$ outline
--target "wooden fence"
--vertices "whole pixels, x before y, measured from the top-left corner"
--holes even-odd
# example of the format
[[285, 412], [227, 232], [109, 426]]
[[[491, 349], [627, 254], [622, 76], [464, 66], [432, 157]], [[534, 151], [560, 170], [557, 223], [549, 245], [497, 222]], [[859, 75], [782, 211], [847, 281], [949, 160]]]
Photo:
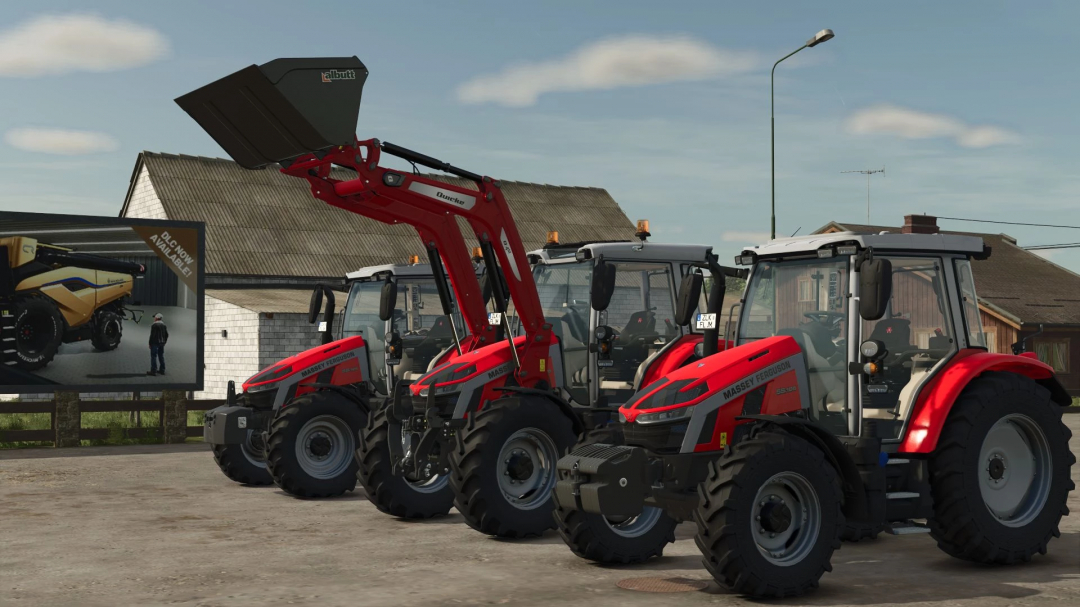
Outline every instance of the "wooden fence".
[[[192, 400], [175, 397], [184, 393], [165, 393], [162, 398], [151, 400], [79, 400], [76, 395], [59, 395], [53, 401], [0, 403], [0, 414], [31, 414], [48, 413], [50, 417], [50, 428], [30, 430], [0, 430], [0, 442], [15, 442], [32, 441], [51, 442], [56, 446], [77, 446], [81, 440], [96, 440], [113, 438], [136, 439], [150, 439], [157, 438], [166, 443], [180, 443], [188, 438], [202, 436], [203, 425], [188, 425], [188, 411], [205, 411], [221, 405], [226, 401], [220, 399], [202, 400]], [[116, 428], [82, 428], [82, 414], [99, 412], [154, 412], [158, 413], [156, 425], [144, 427]]]

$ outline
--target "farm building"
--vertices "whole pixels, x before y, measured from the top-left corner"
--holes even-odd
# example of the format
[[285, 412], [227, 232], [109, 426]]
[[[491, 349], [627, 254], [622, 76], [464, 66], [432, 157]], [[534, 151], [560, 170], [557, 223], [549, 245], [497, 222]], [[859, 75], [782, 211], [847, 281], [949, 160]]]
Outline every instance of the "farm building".
[[[414, 229], [404, 225], [389, 226], [327, 205], [311, 196], [307, 183], [274, 170], [247, 171], [230, 160], [148, 152], [142, 152], [137, 159], [120, 217], [201, 221], [206, 223], [206, 270], [204, 392], [195, 393], [197, 398], [223, 398], [228, 380], [244, 380], [269, 363], [318, 344], [319, 334], [305, 322], [310, 290], [316, 283], [341, 283], [346, 273], [367, 266], [407, 262], [411, 255], [424, 255]], [[611, 196], [601, 188], [554, 186], [502, 180], [504, 192], [527, 250], [543, 247], [549, 230], [557, 230], [564, 242], [634, 238], [635, 227]], [[471, 230], [459, 219], [468, 243], [475, 243]], [[470, 187], [463, 179], [437, 177], [447, 182]]]
[[972, 262], [985, 341], [990, 352], [1011, 353], [1011, 345], [1028, 337], [1028, 350], [1036, 353], [1041, 360], [1054, 367], [1066, 388], [1073, 396], [1080, 396], [1080, 276], [1018, 246], [1016, 239], [1008, 235], [941, 231], [934, 216], [908, 215], [902, 227], [879, 226], [849, 223], [831, 222], [814, 233], [827, 233], [845, 231], [867, 234], [883, 232], [963, 234], [980, 237], [993, 250], [989, 258]]

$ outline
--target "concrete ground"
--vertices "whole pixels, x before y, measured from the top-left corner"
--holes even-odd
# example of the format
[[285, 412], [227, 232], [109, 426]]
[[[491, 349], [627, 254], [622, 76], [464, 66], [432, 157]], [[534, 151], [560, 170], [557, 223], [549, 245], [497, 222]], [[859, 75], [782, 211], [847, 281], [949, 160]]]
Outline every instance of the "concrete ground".
[[[119, 385], [177, 383], [195, 383], [197, 320], [197, 311], [176, 307], [140, 306], [144, 313], [140, 323], [124, 320], [121, 343], [115, 350], [104, 352], [94, 350], [89, 340], [61, 345], [55, 359], [46, 367], [34, 373], [61, 384], [100, 385], [104, 388], [111, 384]], [[150, 370], [149, 337], [154, 313], [162, 313], [169, 332], [169, 340], [165, 348], [166, 376], [149, 376], [145, 373]]]
[[[469, 530], [458, 514], [424, 523], [395, 520], [377, 512], [360, 491], [328, 501], [300, 501], [271, 488], [247, 488], [229, 482], [218, 470], [204, 445], [181, 445], [0, 452], [0, 605], [155, 605], [230, 606], [303, 604], [369, 606], [468, 605], [648, 606], [735, 605], [749, 602], [711, 585], [703, 591], [674, 594], [652, 594], [619, 589], [615, 583], [626, 578], [653, 576], [709, 580], [692, 539], [693, 527], [684, 525], [663, 558], [636, 567], [604, 568], [574, 557], [554, 533], [529, 541], [499, 541]], [[820, 590], [783, 605], [934, 605], [939, 606], [1080, 605], [1080, 518], [1074, 514], [1061, 522], [1062, 538], [1052, 541], [1048, 555], [1016, 567], [983, 567], [955, 560], [940, 552], [928, 535], [892, 537], [842, 547], [833, 557], [834, 571], [824, 577]], [[1067, 415], [1074, 434], [1072, 450], [1080, 453], [1080, 415]], [[1070, 510], [1080, 514], [1080, 492], [1072, 492]], [[1073, 466], [1073, 477], [1080, 485], [1080, 466]]]

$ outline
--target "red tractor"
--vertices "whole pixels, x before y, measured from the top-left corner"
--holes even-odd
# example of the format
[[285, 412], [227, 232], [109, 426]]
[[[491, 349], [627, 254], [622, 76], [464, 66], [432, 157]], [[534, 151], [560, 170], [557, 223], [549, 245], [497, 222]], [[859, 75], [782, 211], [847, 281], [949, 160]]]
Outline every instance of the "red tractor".
[[608, 563], [647, 559], [673, 537], [590, 532], [656, 516], [695, 521], [704, 564], [718, 584], [757, 597], [795, 595], [817, 586], [841, 540], [876, 536], [878, 532], [930, 534], [947, 554], [977, 563], [1008, 564], [1027, 561], [1060, 534], [1058, 526], [1071, 490], [1069, 436], [1060, 414], [1071, 400], [1052, 370], [1030, 353], [998, 354], [986, 351], [970, 262], [990, 254], [979, 238], [950, 235], [841, 233], [779, 240], [744, 251], [737, 261], [752, 266], [736, 331], [736, 346], [656, 379], [619, 408], [624, 440], [585, 446], [560, 459], [556, 494], [562, 535], [579, 556]]
[[[454, 347], [435, 356], [438, 363], [496, 339], [499, 331], [489, 325], [483, 292], [475, 272], [473, 259], [459, 229], [438, 209], [413, 203], [416, 197], [390, 176], [379, 184], [377, 195], [340, 197], [334, 193], [333, 183], [352, 184], [361, 180], [341, 181], [350, 174], [340, 168], [331, 175], [331, 161], [350, 169], [359, 166], [354, 158], [342, 163], [343, 144], [355, 144], [353, 132], [367, 70], [354, 58], [313, 60], [277, 60], [260, 67], [252, 66], [181, 97], [176, 100], [243, 168], [260, 169], [279, 161], [283, 172], [308, 179], [315, 195], [335, 206], [387, 224], [405, 224], [415, 227], [428, 253], [435, 288]], [[267, 482], [257, 463], [265, 456], [271, 478], [286, 492], [299, 497], [327, 497], [341, 494], [356, 487], [357, 466], [353, 456], [358, 436], [374, 403], [380, 402], [393, 382], [379, 381], [379, 365], [370, 365], [372, 341], [383, 347], [391, 358], [400, 358], [405, 345], [399, 334], [385, 335], [389, 343], [381, 344], [382, 335], [353, 335], [334, 342], [328, 329], [324, 345], [272, 365], [244, 383], [244, 393], [235, 399], [230, 390], [229, 405], [207, 413], [204, 437], [215, 446], [219, 462], [235, 480], [257, 484]], [[398, 282], [388, 275], [383, 286], [379, 316], [384, 321], [391, 321]], [[328, 328], [332, 323], [332, 291], [317, 288], [312, 298], [311, 321], [315, 318], [326, 294]], [[443, 190], [444, 184], [428, 177], [409, 176], [410, 188]], [[464, 337], [454, 320], [458, 312], [465, 321]], [[415, 159], [416, 153], [394, 148], [400, 156]], [[448, 269], [453, 282], [448, 282], [443, 268]], [[269, 427], [265, 440], [260, 432]]]
[[[473, 347], [414, 381], [398, 381], [387, 404], [373, 407], [360, 437], [357, 472], [370, 500], [383, 512], [411, 518], [444, 514], [455, 505], [473, 528], [502, 537], [533, 536], [553, 527], [551, 490], [555, 480], [555, 464], [583, 432], [611, 423], [615, 410], [641, 386], [676, 367], [715, 352], [718, 345], [715, 324], [703, 335], [686, 328], [699, 296], [689, 288], [678, 291], [684, 314], [675, 315], [676, 281], [700, 289], [704, 270], [719, 279], [738, 270], [720, 268], [709, 246], [647, 244], [647, 225], [638, 230], [641, 242], [564, 245], [526, 254], [499, 182], [383, 141], [355, 139], [356, 116], [367, 71], [356, 57], [323, 59], [282, 59], [246, 68], [177, 100], [240, 165], [254, 168], [280, 162], [284, 173], [308, 180], [314, 196], [332, 205], [371, 216], [375, 210], [415, 226], [416, 217], [441, 218], [443, 229], [457, 233], [455, 217], [466, 219], [480, 245], [489, 289], [462, 288], [475, 279], [463, 242], [440, 249], [459, 300], [482, 306], [489, 292], [495, 309], [489, 322], [477, 327], [467, 314]], [[468, 180], [468, 187], [379, 165], [383, 153]], [[517, 327], [513, 331], [508, 314], [512, 303]], [[430, 220], [422, 222], [429, 231], [438, 226]]]
[[[431, 265], [416, 263], [367, 267], [347, 275], [347, 301], [335, 332], [334, 291], [319, 285], [313, 294], [308, 321], [316, 322], [324, 298], [323, 344], [272, 364], [245, 381], [238, 396], [231, 381], [226, 405], [209, 411], [205, 417], [204, 440], [211, 444], [215, 460], [226, 477], [243, 484], [270, 485], [277, 478], [297, 494], [305, 493], [294, 484], [306, 476], [306, 494], [337, 493], [336, 487], [354, 488], [356, 476], [354, 457], [357, 431], [364, 423], [369, 397], [385, 396], [398, 378], [413, 379], [456, 354], [455, 347], [461, 320], [456, 310], [448, 316], [439, 305], [437, 281], [446, 281], [445, 275], [432, 272]], [[272, 443], [276, 448], [269, 454], [267, 446]], [[405, 297], [393, 297], [402, 291]]]

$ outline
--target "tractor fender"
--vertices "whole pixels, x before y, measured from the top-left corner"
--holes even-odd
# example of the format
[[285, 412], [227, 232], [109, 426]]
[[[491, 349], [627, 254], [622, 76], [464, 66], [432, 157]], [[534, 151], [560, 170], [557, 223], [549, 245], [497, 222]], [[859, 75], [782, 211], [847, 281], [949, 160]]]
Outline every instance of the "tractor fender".
[[1033, 379], [1050, 391], [1053, 402], [1065, 406], [1071, 404], [1071, 398], [1055, 375], [1053, 369], [1033, 356], [990, 353], [980, 349], [965, 349], [959, 351], [946, 366], [940, 371], [921, 389], [911, 412], [908, 428], [899, 448], [899, 452], [911, 454], [930, 454], [936, 447], [941, 431], [954, 403], [970, 382], [982, 374], [989, 371], [1013, 373]]
[[845, 516], [859, 520], [867, 520], [869, 509], [866, 490], [858, 467], [846, 448], [837, 437], [811, 420], [783, 415], [760, 415], [739, 415], [736, 420], [753, 420], [759, 423], [773, 426], [804, 439], [818, 447], [840, 475], [843, 485], [844, 503], [842, 507]]
[[[574, 433], [579, 435], [585, 431], [585, 425], [582, 419], [581, 413], [568, 402], [553, 392], [536, 388], [516, 386], [503, 386], [495, 389], [501, 392], [507, 392], [523, 396], [531, 396], [544, 398], [554, 403], [571, 421]], [[491, 401], [490, 405], [495, 405], [498, 401]]]

